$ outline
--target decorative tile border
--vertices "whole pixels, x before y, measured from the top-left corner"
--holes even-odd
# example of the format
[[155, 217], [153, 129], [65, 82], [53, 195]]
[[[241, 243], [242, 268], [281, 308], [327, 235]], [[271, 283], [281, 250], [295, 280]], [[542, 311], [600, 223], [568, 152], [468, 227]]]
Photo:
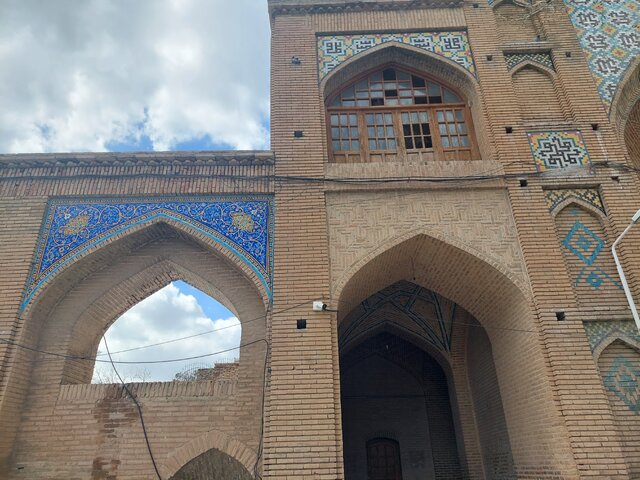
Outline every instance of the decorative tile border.
[[577, 32], [579, 40], [585, 54], [592, 73], [595, 78], [599, 93], [605, 103], [609, 108], [619, 84], [632, 61], [640, 54], [640, 3], [636, 0], [565, 0], [570, 18]]
[[587, 322], [582, 322], [589, 342], [592, 353], [600, 348], [603, 343], [610, 339], [620, 337], [626, 337], [640, 342], [640, 333], [637, 329], [634, 322], [630, 321], [591, 321]]
[[271, 296], [273, 255], [273, 202], [269, 196], [219, 196], [213, 197], [158, 198], [56, 199], [49, 202], [37, 246], [33, 267], [27, 282], [21, 308], [22, 312], [38, 290], [64, 267], [70, 264], [88, 250], [105, 242], [115, 235], [159, 219], [168, 219], [182, 224], [207, 236], [210, 240], [227, 248], [254, 271], [262, 282], [269, 296]]
[[351, 58], [378, 45], [391, 42], [413, 46], [429, 52], [434, 53], [457, 63], [475, 76], [475, 69], [467, 33], [462, 31], [444, 32], [387, 33], [376, 33], [345, 35], [321, 35], [317, 37], [319, 78], [321, 80], [342, 63]]
[[592, 206], [604, 214], [605, 212], [603, 204], [600, 196], [598, 190], [594, 189], [561, 189], [557, 190], [547, 190], [545, 193], [545, 197], [549, 206], [550, 212], [554, 212], [555, 208], [566, 200], [571, 198], [580, 200]]
[[540, 132], [528, 133], [529, 142], [534, 160], [539, 171], [545, 171], [547, 170], [590, 165], [590, 161], [587, 149], [582, 134], [578, 131], [549, 131], [547, 132]]
[[511, 70], [522, 63], [527, 62], [531, 62], [548, 68], [555, 71], [553, 60], [549, 52], [524, 52], [520, 53], [505, 53], [504, 55], [508, 70]]

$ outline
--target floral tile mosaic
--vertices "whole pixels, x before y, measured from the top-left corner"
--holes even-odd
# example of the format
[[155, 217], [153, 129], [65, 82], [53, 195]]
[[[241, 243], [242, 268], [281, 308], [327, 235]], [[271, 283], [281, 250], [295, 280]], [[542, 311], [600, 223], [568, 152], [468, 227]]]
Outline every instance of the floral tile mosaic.
[[545, 132], [540, 132], [528, 133], [529, 141], [533, 157], [539, 171], [581, 166], [588, 166], [590, 163], [588, 152], [583, 137], [579, 131], [549, 131]]
[[167, 219], [184, 225], [189, 229], [205, 235], [213, 242], [224, 246], [250, 267], [260, 278], [269, 295], [271, 295], [273, 254], [273, 207], [271, 198], [262, 196], [240, 197], [215, 197], [179, 198], [115, 198], [93, 199], [56, 199], [49, 202], [37, 246], [33, 267], [26, 286], [21, 311], [25, 308], [38, 290], [62, 269], [90, 249], [106, 242], [109, 238], [138, 226], [158, 220]]
[[342, 63], [349, 59], [378, 45], [391, 42], [409, 45], [434, 53], [459, 64], [475, 76], [475, 67], [466, 31], [450, 31], [444, 32], [385, 33], [374, 33], [347, 35], [321, 35], [317, 37], [319, 79], [321, 80]]
[[606, 105], [610, 106], [616, 92], [617, 88], [631, 63], [640, 53], [640, 3], [636, 0], [565, 0], [570, 18], [577, 31], [578, 37], [597, 85], [599, 93]]

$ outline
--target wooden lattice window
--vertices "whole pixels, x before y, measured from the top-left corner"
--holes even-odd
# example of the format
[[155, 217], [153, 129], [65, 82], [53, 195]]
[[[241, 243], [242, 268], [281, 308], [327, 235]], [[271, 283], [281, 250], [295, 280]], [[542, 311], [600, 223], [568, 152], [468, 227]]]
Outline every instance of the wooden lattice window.
[[378, 438], [367, 441], [367, 458], [368, 480], [402, 480], [401, 461], [399, 443], [394, 440], [386, 438]]
[[477, 154], [469, 110], [461, 96], [451, 88], [423, 75], [390, 66], [367, 75], [350, 84], [329, 99], [327, 108], [331, 154], [331, 159], [336, 162], [379, 161], [403, 159], [430, 160], [438, 159], [453, 160], [470, 160]]

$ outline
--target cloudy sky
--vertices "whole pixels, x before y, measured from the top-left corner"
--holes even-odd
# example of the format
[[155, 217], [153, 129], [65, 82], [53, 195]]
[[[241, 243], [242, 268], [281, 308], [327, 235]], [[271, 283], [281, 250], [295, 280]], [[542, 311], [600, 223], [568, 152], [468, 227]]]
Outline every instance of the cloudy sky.
[[0, 0], [0, 153], [97, 151], [236, 149], [268, 149], [269, 71], [269, 24], [265, 0]]
[[[0, 153], [111, 151], [242, 149], [264, 149], [269, 147], [269, 25], [266, 0], [0, 0]], [[107, 333], [111, 351], [118, 351], [238, 324], [226, 308], [180, 281], [156, 293], [125, 314]], [[119, 360], [165, 359], [202, 354], [239, 346], [241, 330], [236, 326], [216, 333], [166, 345], [114, 355]], [[169, 380], [187, 364], [170, 364], [159, 366], [120, 367], [127, 379]], [[237, 356], [232, 352], [208, 360], [208, 364]], [[97, 370], [106, 379], [114, 379], [109, 367]]]
[[[216, 362], [230, 361], [238, 357], [241, 331], [240, 324], [233, 314], [219, 303], [183, 282], [174, 282], [141, 302], [118, 319], [106, 333], [107, 342], [114, 360], [140, 362], [181, 358], [203, 355], [224, 350], [235, 349], [218, 355], [196, 360], [165, 364], [115, 365], [126, 381], [168, 381], [173, 379], [176, 373], [195, 368], [209, 367]], [[100, 383], [114, 383], [118, 381], [109, 363], [97, 363], [93, 381]], [[104, 344], [100, 343], [98, 358], [108, 361]], [[211, 331], [217, 331], [195, 337], [178, 341], [173, 340]], [[139, 348], [144, 346], [168, 341], [172, 342], [149, 348]], [[128, 352], [115, 353], [130, 349], [136, 349]]]

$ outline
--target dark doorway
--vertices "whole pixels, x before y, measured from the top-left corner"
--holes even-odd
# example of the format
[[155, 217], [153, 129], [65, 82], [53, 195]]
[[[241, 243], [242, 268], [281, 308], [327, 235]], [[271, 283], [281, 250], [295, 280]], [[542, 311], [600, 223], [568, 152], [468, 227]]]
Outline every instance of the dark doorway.
[[398, 442], [394, 440], [383, 438], [376, 438], [367, 442], [367, 467], [369, 480], [402, 480], [400, 453], [400, 448]]

